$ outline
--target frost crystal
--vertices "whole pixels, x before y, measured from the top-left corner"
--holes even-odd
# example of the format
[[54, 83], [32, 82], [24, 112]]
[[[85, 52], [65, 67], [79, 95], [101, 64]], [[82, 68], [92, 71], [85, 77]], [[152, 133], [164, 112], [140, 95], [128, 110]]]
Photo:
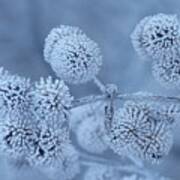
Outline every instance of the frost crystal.
[[104, 119], [103, 116], [95, 117], [96, 116], [92, 116], [87, 119], [84, 120], [80, 125], [77, 131], [77, 140], [79, 144], [80, 144], [82, 148], [89, 152], [94, 153], [103, 153], [107, 148], [107, 146], [104, 141], [104, 135], [105, 131], [104, 130], [103, 124], [102, 124]]
[[114, 119], [111, 130], [110, 137], [110, 145], [113, 150], [120, 155], [124, 154], [128, 155], [128, 153], [135, 155], [140, 158], [148, 160], [152, 162], [155, 162], [161, 159], [166, 155], [167, 155], [172, 145], [173, 140], [172, 133], [171, 125], [169, 122], [169, 118], [165, 115], [155, 111], [148, 106], [148, 104], [137, 103], [129, 101], [125, 103], [124, 107], [115, 113]]
[[98, 45], [84, 34], [80, 29], [76, 27], [66, 26], [61, 26], [52, 30], [48, 36], [45, 43], [44, 53], [45, 59], [50, 64], [52, 68], [55, 72], [57, 76], [70, 83], [75, 84], [84, 83], [90, 80], [96, 76], [99, 71], [100, 67], [102, 64], [102, 57]]
[[85, 180], [119, 180], [119, 176], [118, 171], [114, 168], [106, 166], [99, 165], [95, 165], [97, 166], [90, 167], [86, 173], [84, 179]]
[[141, 55], [147, 55], [154, 59], [161, 59], [165, 57], [171, 57], [175, 55], [179, 50], [180, 40], [180, 27], [178, 19], [176, 15], [169, 15], [160, 13], [156, 15], [147, 17], [142, 20], [136, 27], [134, 31], [131, 36], [132, 41], [133, 45], [137, 52]]
[[58, 80], [54, 80], [50, 77], [46, 78], [48, 79], [41, 78], [39, 82], [36, 83], [34, 88], [32, 89], [31, 96], [32, 101], [31, 104], [31, 110], [35, 117], [37, 121], [45, 121], [45, 123], [50, 125], [52, 128], [52, 126], [56, 126], [59, 128], [62, 124], [63, 122], [67, 120], [67, 116], [73, 99], [69, 92], [69, 88], [65, 85], [63, 81]]
[[176, 57], [172, 57], [158, 60], [159, 61], [154, 61], [152, 68], [152, 73], [155, 79], [162, 85], [168, 88], [174, 88], [179, 86], [180, 84], [180, 57], [178, 56], [174, 56]]
[[44, 125], [44, 128], [40, 129], [36, 129], [36, 134], [37, 138], [35, 139], [34, 140], [32, 149], [34, 150], [29, 154], [28, 159], [29, 163], [33, 166], [43, 166], [51, 168], [52, 167], [59, 167], [64, 159], [64, 148], [70, 144], [69, 139], [69, 132], [65, 129], [53, 129], [49, 127], [45, 127]]

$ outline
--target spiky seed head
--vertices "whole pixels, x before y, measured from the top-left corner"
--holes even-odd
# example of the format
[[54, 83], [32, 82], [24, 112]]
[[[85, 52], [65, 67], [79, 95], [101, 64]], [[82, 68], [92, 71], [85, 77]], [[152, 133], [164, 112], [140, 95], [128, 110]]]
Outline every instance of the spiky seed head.
[[11, 75], [7, 73], [9, 72], [3, 72], [1, 68], [0, 72], [1, 75], [0, 80], [0, 117], [3, 118], [7, 118], [7, 116], [18, 116], [18, 113], [20, 116], [22, 112], [23, 114], [28, 111], [29, 101], [29, 97], [28, 93], [30, 88], [30, 80], [16, 75]]
[[102, 64], [102, 57], [98, 45], [92, 40], [85, 35], [79, 28], [70, 26], [61, 26], [52, 30], [46, 39], [45, 43], [44, 54], [45, 59], [51, 66], [54, 71], [55, 71], [56, 75], [65, 81], [74, 84], [87, 83], [85, 82], [92, 80], [96, 76], [99, 71]]
[[44, 128], [39, 129], [38, 127], [36, 130], [36, 137], [38, 138], [34, 139], [34, 141], [32, 147], [33, 151], [31, 151], [31, 152], [27, 158], [29, 163], [31, 166], [55, 168], [60, 166], [65, 157], [64, 153], [65, 147], [69, 145], [70, 144], [69, 137], [69, 131], [66, 129], [56, 129], [56, 130], [46, 126], [44, 126]]
[[169, 121], [167, 115], [163, 114], [163, 115], [159, 112], [154, 112], [154, 110], [147, 104], [140, 103], [140, 104], [130, 101], [125, 103], [124, 107], [118, 110], [115, 114], [110, 134], [110, 147], [117, 153], [122, 155], [123, 154], [127, 155], [130, 153], [135, 156], [142, 159], [148, 160], [152, 162], [157, 162], [162, 159], [166, 155], [167, 155], [170, 150], [172, 146], [173, 139], [172, 134], [172, 125]]
[[1, 122], [0, 125], [0, 149], [1, 153], [8, 157], [9, 159], [9, 157], [13, 159], [17, 160], [20, 158], [25, 157], [31, 152], [33, 143], [36, 138], [36, 134], [34, 133], [32, 121], [30, 119], [26, 120], [27, 116], [26, 117], [22, 115], [21, 117], [16, 117], [13, 119], [6, 119], [6, 121]]
[[58, 128], [68, 119], [69, 109], [70, 109], [73, 98], [70, 94], [69, 89], [62, 80], [58, 80], [58, 79], [54, 80], [50, 77], [46, 78], [41, 78], [39, 82], [35, 83], [35, 87], [31, 90], [31, 110], [36, 120], [40, 122], [40, 126], [44, 121], [47, 126], [47, 124], [51, 126], [51, 129], [54, 125], [54, 128]]
[[165, 57], [173, 57], [178, 51], [179, 53], [180, 37], [180, 26], [179, 21], [176, 15], [166, 14], [164, 14], [160, 13], [155, 15], [146, 17], [142, 20], [140, 22], [136, 27], [131, 36], [132, 42], [134, 47], [138, 53], [138, 54], [148, 56], [152, 58], [153, 59], [162, 59]]

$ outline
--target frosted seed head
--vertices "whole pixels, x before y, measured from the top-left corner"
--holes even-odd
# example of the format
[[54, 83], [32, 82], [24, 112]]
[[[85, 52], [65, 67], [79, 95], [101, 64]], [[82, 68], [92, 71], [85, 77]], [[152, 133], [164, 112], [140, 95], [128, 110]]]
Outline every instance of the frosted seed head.
[[0, 150], [5, 156], [10, 157], [14, 159], [18, 159], [27, 155], [31, 150], [32, 145], [34, 140], [36, 137], [36, 135], [33, 130], [33, 125], [30, 123], [33, 123], [25, 119], [10, 119], [12, 120], [7, 120], [1, 123], [0, 124]]
[[8, 116], [15, 116], [19, 114], [20, 115], [25, 112], [28, 111], [29, 101], [29, 97], [28, 93], [30, 88], [30, 80], [28, 79], [26, 79], [16, 75], [8, 75], [7, 71], [6, 73], [5, 71], [3, 74], [1, 70], [0, 85], [0, 113], [1, 118], [5, 118]]
[[69, 137], [69, 131], [64, 128], [65, 129], [54, 129], [47, 127], [43, 126], [45, 127], [41, 129], [36, 128], [36, 134], [37, 138], [34, 141], [32, 149], [33, 149], [27, 158], [31, 166], [43, 167], [47, 167], [51, 168], [58, 167], [60, 166], [65, 157], [64, 153], [65, 147], [69, 145], [70, 144]]
[[167, 88], [175, 88], [179, 86], [180, 84], [180, 58], [179, 56], [175, 56], [175, 57], [168, 58], [157, 60], [159, 61], [154, 61], [152, 68], [152, 73], [155, 79], [163, 86]]
[[119, 109], [115, 114], [112, 126], [110, 133], [110, 147], [117, 153], [121, 155], [123, 154], [127, 155], [130, 153], [142, 159], [148, 160], [151, 162], [157, 162], [162, 159], [166, 155], [167, 155], [171, 148], [173, 143], [172, 128], [171, 124], [167, 121], [167, 117], [159, 112], [154, 114], [153, 109], [147, 104], [140, 104], [130, 101], [125, 104], [123, 108]]
[[172, 57], [179, 51], [180, 37], [180, 32], [179, 23], [178, 19], [176, 15], [172, 15], [164, 14], [160, 13], [160, 14], [155, 15], [144, 18], [137, 26], [131, 36], [132, 41], [133, 45], [137, 52], [141, 55], [147, 55], [153, 59], [161, 59], [165, 57]]
[[106, 166], [100, 165], [95, 165], [97, 166], [90, 167], [87, 171], [84, 177], [84, 180], [107, 180], [105, 179], [110, 180], [119, 180], [119, 176], [118, 171], [114, 168]]
[[66, 81], [73, 84], [85, 83], [95, 77], [99, 71], [102, 64], [102, 57], [98, 45], [84, 34], [80, 29], [76, 27], [66, 26], [60, 26], [60, 27], [52, 30], [48, 36], [46, 40], [45, 47], [45, 58], [47, 62], [49, 62], [52, 68], [55, 72], [57, 76]]
[[41, 78], [39, 82], [35, 83], [35, 87], [32, 89], [31, 94], [31, 101], [32, 99], [31, 106], [31, 110], [35, 117], [35, 119], [41, 123], [45, 122], [46, 125], [55, 126], [59, 127], [66, 121], [67, 121], [69, 110], [70, 109], [73, 98], [70, 94], [69, 89], [62, 80], [54, 80], [50, 77], [46, 78], [48, 79]]
[[99, 114], [99, 117], [97, 117], [93, 116], [89, 117], [82, 122], [79, 126], [77, 133], [77, 140], [80, 146], [87, 151], [92, 153], [96, 153], [98, 154], [103, 153], [106, 149], [107, 151], [107, 146], [104, 139], [105, 133], [104, 128], [102, 123], [104, 119], [104, 116], [100, 116]]

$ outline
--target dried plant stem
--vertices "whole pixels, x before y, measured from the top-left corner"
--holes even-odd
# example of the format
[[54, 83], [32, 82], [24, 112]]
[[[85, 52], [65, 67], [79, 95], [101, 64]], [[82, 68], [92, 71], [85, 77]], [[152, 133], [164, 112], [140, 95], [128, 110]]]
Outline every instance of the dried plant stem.
[[94, 77], [93, 80], [94, 83], [104, 95], [105, 91], [106, 93], [106, 88], [104, 84], [96, 77]]
[[[165, 103], [176, 104], [180, 104], [180, 97], [163, 96], [159, 95], [146, 95], [128, 94], [119, 94], [116, 96], [116, 100], [127, 101], [127, 100], [144, 101], [148, 101], [162, 103], [162, 102]], [[94, 103], [100, 101], [104, 101], [108, 98], [107, 97], [106, 95], [89, 95], [91, 96], [82, 97], [84, 98], [76, 99], [73, 103], [72, 109], [73, 108], [74, 108], [85, 105], [90, 103]]]

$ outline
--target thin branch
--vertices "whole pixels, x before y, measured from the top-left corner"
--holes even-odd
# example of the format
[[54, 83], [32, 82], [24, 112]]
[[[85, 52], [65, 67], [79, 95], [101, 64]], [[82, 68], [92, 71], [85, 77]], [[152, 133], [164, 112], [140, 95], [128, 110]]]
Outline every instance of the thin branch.
[[93, 80], [94, 83], [104, 95], [105, 91], [106, 93], [106, 88], [104, 84], [96, 77], [94, 77]]
[[[161, 103], [161, 102], [165, 103], [178, 104], [180, 105], [180, 97], [163, 96], [157, 95], [141, 95], [134, 93], [136, 94], [119, 94], [116, 96], [116, 100], [120, 100], [125, 101], [129, 100], [142, 101], [146, 101], [157, 102]], [[100, 101], [105, 101], [107, 99], [106, 95], [91, 95], [78, 99], [74, 100], [72, 108], [74, 108], [85, 105], [90, 103], [94, 103]]]

